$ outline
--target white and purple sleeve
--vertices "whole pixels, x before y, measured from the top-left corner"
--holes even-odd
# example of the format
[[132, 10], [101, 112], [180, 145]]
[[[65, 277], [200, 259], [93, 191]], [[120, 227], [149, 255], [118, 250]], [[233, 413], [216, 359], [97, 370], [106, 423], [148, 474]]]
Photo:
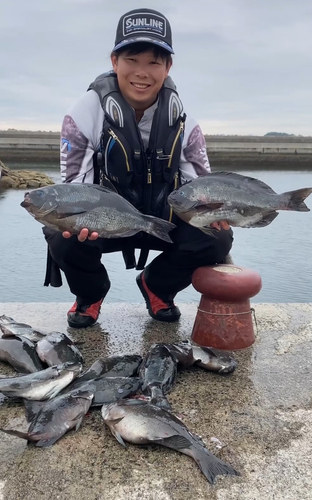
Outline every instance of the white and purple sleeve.
[[180, 162], [180, 173], [182, 182], [185, 182], [197, 177], [209, 174], [211, 171], [206, 148], [206, 142], [200, 127], [196, 121], [191, 118], [186, 118], [185, 131]]
[[60, 165], [62, 182], [70, 182], [93, 183], [94, 177], [93, 156], [99, 149], [100, 139], [102, 130], [104, 114], [97, 94], [93, 91], [88, 91], [71, 108], [68, 113], [64, 118], [61, 133], [60, 156]]

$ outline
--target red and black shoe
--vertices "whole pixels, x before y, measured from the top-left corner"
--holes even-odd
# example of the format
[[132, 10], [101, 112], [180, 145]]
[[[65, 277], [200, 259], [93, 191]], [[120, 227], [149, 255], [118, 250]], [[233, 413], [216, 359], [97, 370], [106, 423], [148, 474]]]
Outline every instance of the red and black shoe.
[[146, 306], [151, 317], [157, 320], [167, 322], [173, 322], [178, 321], [181, 315], [179, 308], [175, 305], [173, 301], [164, 302], [163, 300], [158, 297], [147, 287], [144, 276], [144, 271], [136, 277], [137, 284], [146, 302]]
[[81, 305], [75, 302], [67, 314], [68, 323], [70, 327], [77, 328], [86, 328], [95, 324], [99, 316], [102, 303], [104, 299], [104, 297], [97, 302], [90, 305]]

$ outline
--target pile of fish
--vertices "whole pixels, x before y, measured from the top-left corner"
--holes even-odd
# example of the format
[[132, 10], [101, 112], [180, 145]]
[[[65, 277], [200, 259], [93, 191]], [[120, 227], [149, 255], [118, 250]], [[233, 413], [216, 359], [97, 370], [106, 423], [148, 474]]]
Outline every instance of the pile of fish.
[[174, 449], [193, 458], [209, 482], [213, 484], [217, 475], [240, 475], [235, 469], [215, 456], [209, 451], [200, 437], [190, 431], [172, 410], [166, 395], [173, 389], [179, 367], [186, 368], [196, 365], [206, 370], [222, 374], [232, 373], [236, 367], [236, 361], [227, 353], [213, 349], [193, 345], [189, 342], [153, 344], [144, 356], [137, 354], [99, 358], [87, 369], [83, 370], [83, 358], [78, 348], [65, 333], [54, 332], [46, 334], [27, 325], [3, 315], [0, 319], [0, 360], [9, 363], [21, 376], [0, 378], [0, 392], [8, 397], [22, 398], [29, 426], [27, 431], [4, 428], [0, 430], [33, 442], [40, 447], [51, 446], [71, 429], [78, 430], [84, 417], [91, 407], [101, 407], [102, 418], [119, 443], [125, 446], [125, 441], [135, 444], [155, 444]]

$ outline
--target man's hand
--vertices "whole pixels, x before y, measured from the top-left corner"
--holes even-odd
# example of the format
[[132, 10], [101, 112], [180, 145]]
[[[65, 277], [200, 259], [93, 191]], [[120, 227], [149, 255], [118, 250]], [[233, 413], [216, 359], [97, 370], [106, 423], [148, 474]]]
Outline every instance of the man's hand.
[[[89, 236], [89, 231], [87, 228], [83, 228], [78, 235], [78, 239], [80, 242], [84, 242], [87, 238], [88, 239], [92, 241], [96, 240], [99, 236], [97, 232], [92, 232]], [[70, 238], [72, 235], [73, 234], [67, 231], [66, 231], [62, 233], [62, 234], [64, 238]]]
[[214, 222], [210, 224], [211, 227], [219, 231], [222, 229], [227, 230], [231, 229], [230, 228], [230, 226], [227, 221], [220, 221], [218, 222]]

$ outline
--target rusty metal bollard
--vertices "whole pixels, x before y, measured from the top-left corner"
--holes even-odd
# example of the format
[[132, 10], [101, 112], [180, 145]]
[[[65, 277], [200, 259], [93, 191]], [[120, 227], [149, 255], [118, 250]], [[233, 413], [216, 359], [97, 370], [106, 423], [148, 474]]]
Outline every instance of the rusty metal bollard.
[[192, 332], [192, 340], [201, 346], [212, 347], [227, 350], [237, 350], [246, 348], [252, 345], [255, 340], [252, 317], [252, 312], [249, 299], [257, 294], [261, 289], [262, 283], [260, 275], [253, 270], [232, 264], [222, 264], [198, 268], [193, 274], [192, 283], [195, 289], [202, 294]]

